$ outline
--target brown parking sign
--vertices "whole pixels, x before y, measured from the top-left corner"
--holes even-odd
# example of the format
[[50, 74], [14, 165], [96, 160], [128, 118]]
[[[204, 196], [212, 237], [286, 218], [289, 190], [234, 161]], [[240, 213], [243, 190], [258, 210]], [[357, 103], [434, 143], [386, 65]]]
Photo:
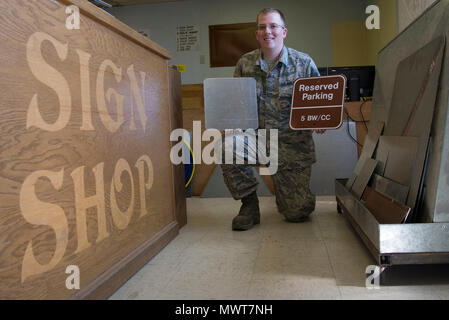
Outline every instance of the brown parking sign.
[[343, 118], [343, 110], [346, 79], [343, 75], [329, 76], [305, 78], [297, 79], [294, 84], [292, 99], [290, 118], [290, 128], [294, 130], [327, 129], [336, 129], [341, 126]]

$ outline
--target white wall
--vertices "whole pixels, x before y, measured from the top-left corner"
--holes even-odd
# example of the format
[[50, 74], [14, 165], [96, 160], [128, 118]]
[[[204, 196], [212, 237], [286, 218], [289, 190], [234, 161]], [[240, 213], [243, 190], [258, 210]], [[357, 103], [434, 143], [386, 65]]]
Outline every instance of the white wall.
[[[365, 8], [370, 3], [366, 0], [278, 0], [274, 1], [262, 0], [187, 0], [183, 1], [111, 8], [109, 12], [118, 19], [137, 30], [149, 30], [151, 39], [163, 47], [169, 50], [172, 56], [169, 64], [186, 64], [186, 72], [182, 73], [182, 84], [190, 84], [201, 83], [205, 78], [216, 77], [232, 77], [234, 67], [214, 68], [209, 68], [209, 42], [208, 25], [242, 23], [255, 21], [258, 11], [265, 7], [274, 7], [280, 9], [284, 14], [286, 18], [288, 33], [286, 40], [286, 45], [303, 52], [310, 54], [318, 66], [331, 66], [332, 59], [331, 23], [335, 21], [351, 21], [362, 20], [366, 19]], [[176, 27], [185, 25], [200, 25], [201, 43], [199, 51], [181, 52], [176, 52]], [[200, 56], [204, 56], [205, 63], [200, 65]]]

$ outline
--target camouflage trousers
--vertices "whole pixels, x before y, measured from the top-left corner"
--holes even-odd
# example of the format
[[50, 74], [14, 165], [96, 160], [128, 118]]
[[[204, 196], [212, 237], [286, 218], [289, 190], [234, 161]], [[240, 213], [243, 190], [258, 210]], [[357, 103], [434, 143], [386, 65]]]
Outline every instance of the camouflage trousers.
[[[293, 167], [284, 165], [280, 163], [277, 172], [272, 176], [277, 206], [279, 213], [283, 214], [288, 220], [295, 220], [307, 217], [315, 210], [315, 195], [311, 192], [310, 188], [311, 164], [302, 166], [297, 164]], [[224, 180], [234, 199], [238, 200], [252, 193], [257, 190], [258, 182], [253, 171], [253, 165], [221, 164]]]

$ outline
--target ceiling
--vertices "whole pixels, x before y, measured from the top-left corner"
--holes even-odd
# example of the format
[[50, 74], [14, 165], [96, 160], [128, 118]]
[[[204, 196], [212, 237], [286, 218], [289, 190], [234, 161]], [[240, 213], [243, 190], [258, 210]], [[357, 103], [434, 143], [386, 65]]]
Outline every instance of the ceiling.
[[114, 6], [121, 6], [134, 5], [141, 4], [156, 3], [169, 2], [184, 1], [182, 0], [103, 0], [106, 2]]

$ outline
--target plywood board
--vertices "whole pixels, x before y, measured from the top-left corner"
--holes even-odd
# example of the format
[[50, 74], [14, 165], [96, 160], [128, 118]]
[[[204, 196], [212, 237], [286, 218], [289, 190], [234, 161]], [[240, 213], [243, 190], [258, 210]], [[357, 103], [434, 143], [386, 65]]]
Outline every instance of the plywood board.
[[[86, 1], [28, 1], [2, 0], [0, 6], [0, 193], [0, 299], [60, 299], [93, 297], [106, 298], [178, 233], [178, 226], [174, 216], [173, 168], [169, 158], [170, 147], [169, 96], [167, 61], [170, 57], [167, 51]], [[73, 5], [80, 9], [80, 29], [67, 29], [66, 5]], [[66, 286], [66, 268], [71, 265], [79, 267], [80, 287], [71, 289]]]

